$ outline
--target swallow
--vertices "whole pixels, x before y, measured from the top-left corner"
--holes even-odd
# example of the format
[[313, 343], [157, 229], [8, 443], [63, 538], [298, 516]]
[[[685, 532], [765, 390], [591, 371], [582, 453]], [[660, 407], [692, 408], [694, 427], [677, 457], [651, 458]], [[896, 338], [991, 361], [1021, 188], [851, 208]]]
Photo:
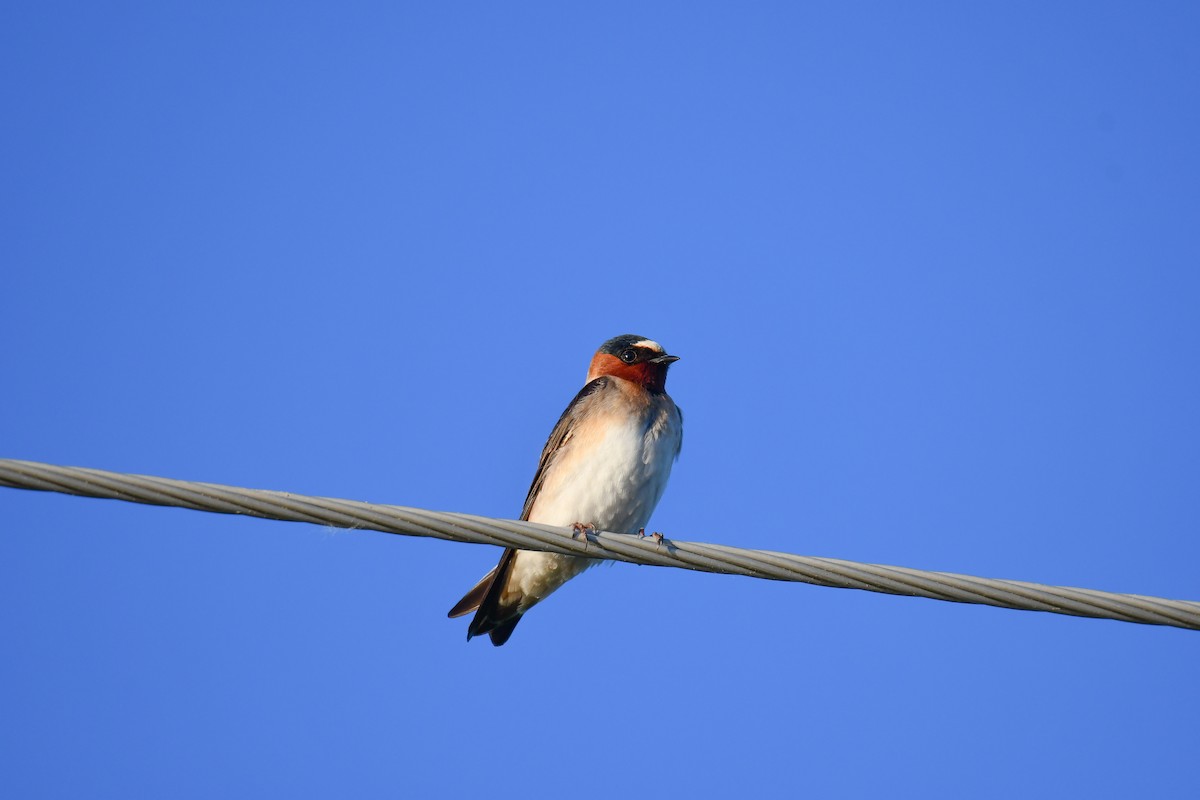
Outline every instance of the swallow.
[[[682, 412], [664, 390], [668, 368], [679, 357], [667, 354], [660, 344], [637, 335], [622, 335], [604, 342], [592, 358], [584, 386], [562, 414], [547, 440], [519, 519], [551, 525], [633, 534], [643, 530], [663, 493], [682, 444]], [[506, 548], [497, 566], [489, 572], [448, 612], [451, 618], [475, 612], [466, 638], [487, 634], [494, 646], [503, 646], [524, 614], [572, 578], [597, 563], [599, 559]]]

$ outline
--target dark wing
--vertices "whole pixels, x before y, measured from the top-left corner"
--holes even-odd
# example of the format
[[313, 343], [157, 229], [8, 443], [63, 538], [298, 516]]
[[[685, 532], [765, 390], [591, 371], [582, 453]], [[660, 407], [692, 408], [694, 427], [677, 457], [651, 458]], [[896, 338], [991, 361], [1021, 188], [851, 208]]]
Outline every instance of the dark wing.
[[498, 647], [505, 642], [522, 616], [512, 605], [507, 606], [501, 602], [504, 587], [508, 581], [517, 551], [509, 547], [504, 552], [498, 565], [489, 575], [484, 593], [479, 603], [478, 609], [469, 626], [467, 637], [468, 641], [475, 636], [488, 633], [493, 644]]
[[488, 573], [449, 611], [447, 616], [451, 618], [460, 617], [477, 610], [481, 604], [498, 572], [499, 567], [495, 567]]

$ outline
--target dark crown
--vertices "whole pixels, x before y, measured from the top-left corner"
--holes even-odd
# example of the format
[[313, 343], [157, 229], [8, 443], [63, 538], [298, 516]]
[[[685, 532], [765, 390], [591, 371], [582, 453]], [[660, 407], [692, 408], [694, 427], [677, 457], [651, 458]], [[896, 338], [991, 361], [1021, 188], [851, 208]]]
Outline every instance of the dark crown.
[[619, 356], [621, 352], [641, 342], [648, 341], [647, 337], [629, 334], [613, 337], [600, 346], [599, 352]]

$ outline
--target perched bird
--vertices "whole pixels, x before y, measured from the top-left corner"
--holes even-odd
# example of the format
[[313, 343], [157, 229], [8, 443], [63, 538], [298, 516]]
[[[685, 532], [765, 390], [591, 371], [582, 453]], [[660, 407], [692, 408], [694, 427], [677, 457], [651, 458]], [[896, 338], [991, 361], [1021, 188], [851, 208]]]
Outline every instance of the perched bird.
[[[593, 356], [584, 386], [562, 414], [545, 445], [520, 518], [544, 524], [635, 534], [643, 530], [664, 490], [682, 441], [682, 413], [664, 390], [668, 367], [679, 357], [667, 354], [660, 344], [637, 335], [622, 335], [606, 341]], [[487, 633], [495, 646], [504, 645], [524, 613], [585, 569], [597, 563], [596, 559], [508, 548], [497, 565], [449, 611], [450, 618], [476, 612], [468, 630], [468, 639]]]

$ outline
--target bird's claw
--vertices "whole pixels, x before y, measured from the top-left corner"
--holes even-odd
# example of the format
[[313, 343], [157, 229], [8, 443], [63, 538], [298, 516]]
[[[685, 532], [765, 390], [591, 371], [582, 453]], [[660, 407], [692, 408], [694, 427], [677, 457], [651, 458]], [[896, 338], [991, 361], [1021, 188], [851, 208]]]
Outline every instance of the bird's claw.
[[651, 538], [657, 545], [661, 545], [666, 540], [661, 532], [654, 532], [647, 537], [644, 527], [639, 529], [637, 535], [639, 539]]
[[588, 523], [577, 522], [572, 524], [572, 540], [581, 537], [586, 551], [587, 546], [589, 541], [588, 534], [595, 534], [596, 528], [594, 524]]

